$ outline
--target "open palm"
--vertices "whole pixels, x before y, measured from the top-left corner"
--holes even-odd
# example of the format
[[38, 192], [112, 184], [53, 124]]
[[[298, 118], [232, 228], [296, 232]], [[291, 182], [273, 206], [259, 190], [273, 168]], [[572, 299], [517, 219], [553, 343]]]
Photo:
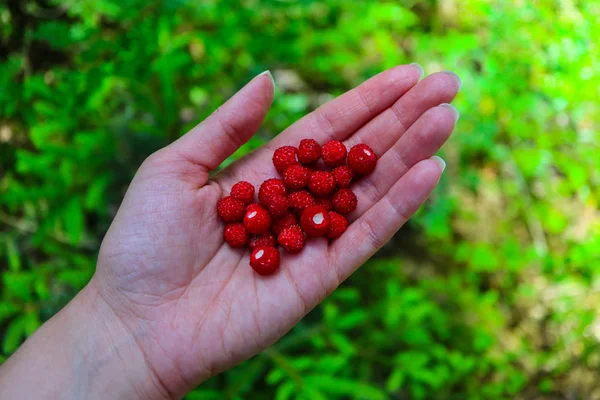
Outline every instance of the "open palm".
[[[458, 114], [447, 103], [454, 99], [461, 82], [451, 73], [434, 74], [420, 81], [421, 71], [412, 64], [385, 71], [304, 117], [261, 148], [212, 177], [208, 174], [252, 136], [259, 127], [272, 102], [273, 86], [268, 74], [259, 75], [212, 115], [185, 136], [149, 157], [137, 173], [101, 248], [97, 272], [92, 282], [138, 343], [159, 386], [167, 395], [179, 396], [206, 378], [251, 356], [275, 342], [383, 245], [421, 205], [435, 186], [443, 170], [443, 163], [432, 157], [452, 132]], [[348, 148], [359, 142], [367, 143], [379, 157], [376, 171], [353, 186], [358, 198], [358, 208], [349, 218], [351, 225], [339, 239], [329, 242], [324, 238], [310, 240], [302, 252], [294, 255], [282, 253], [280, 271], [268, 277], [257, 275], [248, 265], [249, 251], [229, 248], [222, 239], [223, 224], [216, 215], [216, 203], [237, 181], [246, 180], [256, 185], [277, 174], [271, 162], [272, 150], [283, 145], [297, 145], [302, 138], [315, 138], [321, 145], [330, 139], [342, 140]]]

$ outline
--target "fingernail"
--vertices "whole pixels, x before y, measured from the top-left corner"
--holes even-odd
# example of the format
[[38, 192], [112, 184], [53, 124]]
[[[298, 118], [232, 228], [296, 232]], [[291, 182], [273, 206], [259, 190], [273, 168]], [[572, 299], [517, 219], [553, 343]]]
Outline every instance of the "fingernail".
[[439, 105], [442, 107], [444, 107], [452, 111], [455, 117], [455, 122], [457, 122], [460, 116], [460, 114], [458, 110], [452, 105], [447, 103], [443, 103]]
[[264, 75], [268, 76], [272, 83], [273, 87], [277, 86], [276, 85], [274, 78], [270, 71], [271, 70], [266, 70], [258, 75], [257, 77], [259, 77]]
[[462, 86], [462, 81], [460, 77], [455, 73], [452, 71], [443, 71], [447, 74], [451, 75], [455, 78], [458, 83], [458, 90], [460, 90]]
[[436, 162], [440, 167], [443, 173], [446, 167], [446, 163], [441, 157], [437, 156], [434, 156], [430, 158], [430, 159]]
[[419, 64], [415, 62], [409, 64], [420, 71], [420, 77], [419, 79], [423, 77], [424, 75], [424, 71], [423, 67]]

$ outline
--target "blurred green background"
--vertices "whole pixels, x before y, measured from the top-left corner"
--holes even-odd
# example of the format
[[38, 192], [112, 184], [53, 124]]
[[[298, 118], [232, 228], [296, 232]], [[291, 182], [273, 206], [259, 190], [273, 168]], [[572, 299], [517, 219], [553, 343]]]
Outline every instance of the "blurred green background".
[[185, 0], [0, 0], [0, 349], [5, 359], [43, 322], [65, 305], [93, 274], [98, 247], [138, 166], [146, 156], [186, 132], [259, 72], [271, 68], [278, 85], [274, 106], [261, 130], [235, 157], [251, 151], [306, 113], [385, 68], [417, 60], [430, 73], [446, 69], [457, 71], [465, 83], [455, 103], [462, 115], [454, 135], [442, 153], [449, 166], [427, 206], [375, 257], [273, 348], [200, 386], [188, 399], [530, 399], [600, 399], [600, 318], [600, 230], [598, 204], [600, 192], [600, 75], [600, 3], [596, 1], [552, 0], [325, 1]]

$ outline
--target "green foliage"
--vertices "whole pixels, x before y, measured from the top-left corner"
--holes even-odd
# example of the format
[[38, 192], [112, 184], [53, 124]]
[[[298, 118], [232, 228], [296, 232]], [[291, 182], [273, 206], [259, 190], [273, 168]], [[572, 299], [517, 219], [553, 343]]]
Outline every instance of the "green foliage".
[[428, 73], [448, 68], [459, 73], [465, 83], [456, 104], [462, 115], [456, 131], [443, 153], [449, 168], [430, 202], [396, 238], [278, 344], [253, 359], [209, 381], [189, 395], [188, 399], [331, 399], [355, 398], [468, 399], [521, 398], [568, 393], [579, 399], [597, 396], [599, 273], [600, 226], [598, 216], [600, 169], [598, 45], [600, 10], [595, 3], [548, 0], [534, 2], [477, 0], [385, 1], [259, 1], [23, 0], [0, 2], [0, 326], [2, 353], [7, 356], [44, 321], [61, 308], [91, 277], [99, 244], [137, 167], [146, 156], [187, 131], [256, 74], [269, 67], [279, 84], [274, 105], [261, 132], [232, 157], [242, 156], [320, 104], [388, 66], [418, 60]]

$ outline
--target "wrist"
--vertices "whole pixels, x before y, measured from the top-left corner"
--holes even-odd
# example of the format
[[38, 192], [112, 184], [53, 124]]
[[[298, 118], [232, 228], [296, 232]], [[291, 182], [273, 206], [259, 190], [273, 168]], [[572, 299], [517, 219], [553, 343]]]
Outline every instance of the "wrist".
[[151, 370], [138, 343], [143, 336], [143, 332], [132, 333], [110, 306], [99, 294], [93, 279], [68, 305], [39, 329], [0, 369], [0, 390], [0, 398], [5, 399], [19, 398], [116, 399], [166, 399], [170, 397]]
[[108, 398], [103, 394], [113, 390], [116, 396], [111, 398], [132, 398], [164, 400], [172, 397], [165, 389], [147, 361], [144, 353], [140, 345], [146, 334], [141, 324], [139, 329], [131, 329], [121, 318], [99, 292], [94, 279], [93, 279], [74, 300], [72, 313], [85, 325], [83, 338], [78, 339], [82, 342], [82, 362], [90, 360], [89, 367], [93, 374], [97, 376], [95, 387], [90, 388], [101, 394], [100, 398]]

